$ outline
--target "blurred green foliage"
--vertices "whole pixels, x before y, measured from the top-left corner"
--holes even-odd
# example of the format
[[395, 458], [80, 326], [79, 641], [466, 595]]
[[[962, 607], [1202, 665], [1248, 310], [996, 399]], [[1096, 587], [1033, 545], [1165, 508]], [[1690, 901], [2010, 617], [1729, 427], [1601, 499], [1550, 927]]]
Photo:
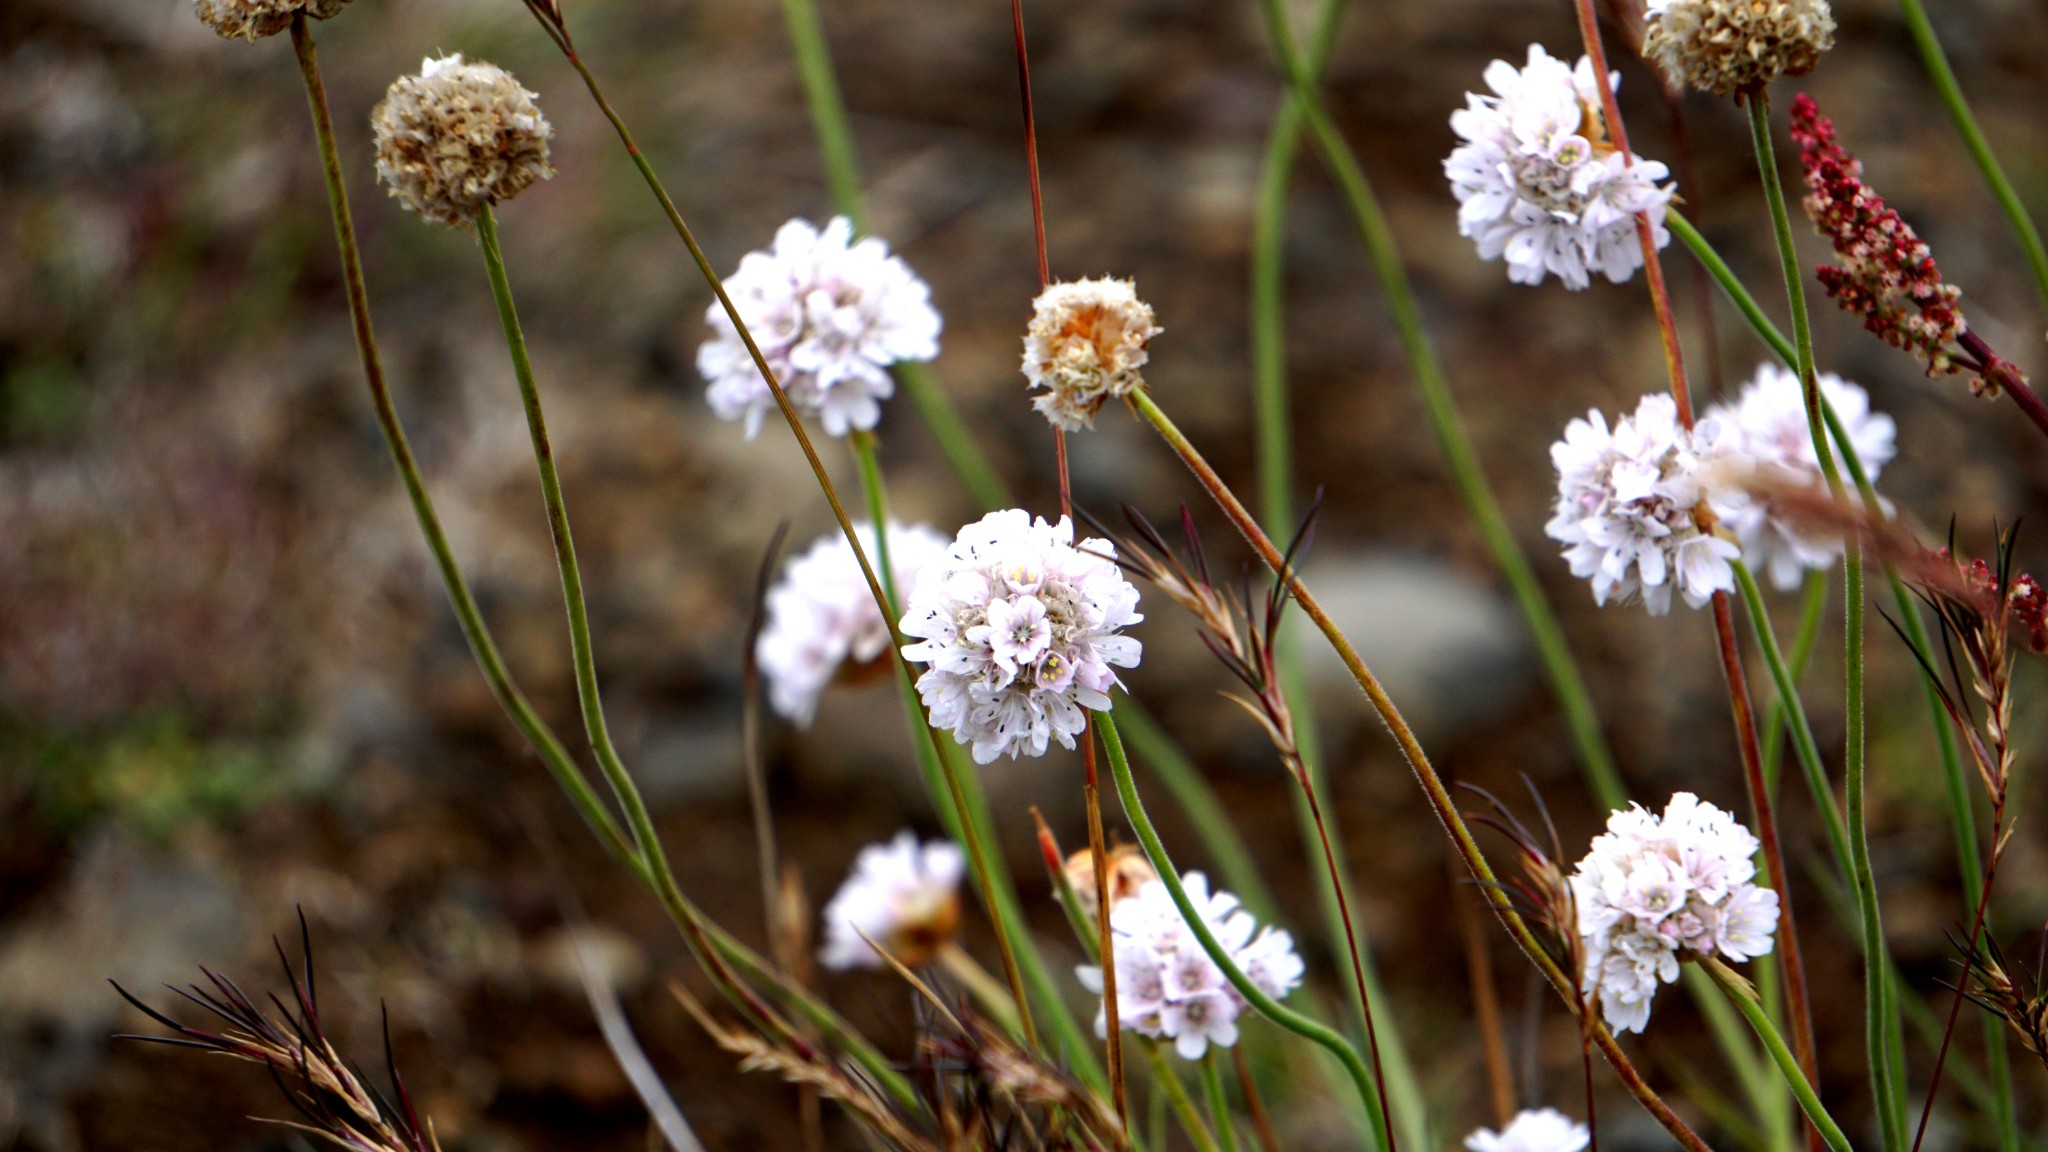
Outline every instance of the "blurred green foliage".
[[243, 741], [208, 740], [194, 733], [190, 719], [175, 709], [158, 709], [133, 718], [113, 729], [89, 733], [30, 729], [0, 720], [0, 745], [13, 746], [6, 759], [24, 768], [37, 808], [53, 830], [66, 837], [107, 816], [158, 838], [169, 838], [195, 824], [227, 824], [289, 788], [290, 776], [274, 752]]

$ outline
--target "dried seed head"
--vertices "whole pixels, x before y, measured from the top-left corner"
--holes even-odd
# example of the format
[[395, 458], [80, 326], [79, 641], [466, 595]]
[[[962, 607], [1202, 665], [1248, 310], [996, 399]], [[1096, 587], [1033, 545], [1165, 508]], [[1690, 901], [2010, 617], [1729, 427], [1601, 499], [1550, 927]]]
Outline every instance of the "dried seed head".
[[467, 229], [484, 206], [512, 199], [538, 180], [554, 175], [548, 158], [552, 127], [535, 104], [535, 96], [504, 70], [485, 62], [467, 62], [457, 54], [424, 61], [420, 75], [399, 78], [372, 114], [378, 178], [405, 207], [436, 223]]
[[1821, 53], [1831, 48], [1836, 24], [1826, 0], [1651, 0], [1642, 54], [1657, 63], [1674, 83], [1720, 95], [1758, 91], [1781, 74], [1802, 75], [1813, 69]]
[[[1124, 899], [1133, 895], [1146, 883], [1157, 879], [1157, 873], [1141, 850], [1132, 845], [1123, 845], [1108, 851], [1107, 872], [1109, 899], [1112, 909]], [[1063, 867], [1066, 877], [1081, 905], [1084, 914], [1091, 918], [1097, 914], [1098, 906], [1092, 851], [1084, 848], [1068, 857]]]
[[1144, 385], [1140, 369], [1148, 360], [1147, 344], [1158, 332], [1152, 308], [1137, 297], [1133, 281], [1106, 278], [1057, 283], [1044, 290], [1034, 302], [1035, 314], [1026, 335], [1022, 369], [1031, 387], [1047, 389], [1033, 404], [1055, 426], [1069, 431], [1092, 427], [1093, 418], [1109, 398], [1126, 395]]
[[274, 35], [287, 29], [295, 16], [301, 13], [312, 19], [327, 19], [337, 14], [349, 0], [193, 0], [197, 17], [223, 38], [253, 40]]

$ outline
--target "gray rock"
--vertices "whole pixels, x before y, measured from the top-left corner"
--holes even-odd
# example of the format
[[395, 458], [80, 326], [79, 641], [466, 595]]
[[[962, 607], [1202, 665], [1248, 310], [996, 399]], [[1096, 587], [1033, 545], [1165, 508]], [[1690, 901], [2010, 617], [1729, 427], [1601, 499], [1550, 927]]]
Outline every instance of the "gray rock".
[[[1498, 718], [1528, 687], [1534, 665], [1526, 631], [1515, 609], [1502, 595], [1441, 560], [1410, 553], [1359, 551], [1311, 559], [1303, 578], [1425, 741], [1482, 726]], [[1370, 721], [1374, 718], [1349, 671], [1310, 621], [1297, 611], [1291, 617], [1322, 722], [1339, 726]]]

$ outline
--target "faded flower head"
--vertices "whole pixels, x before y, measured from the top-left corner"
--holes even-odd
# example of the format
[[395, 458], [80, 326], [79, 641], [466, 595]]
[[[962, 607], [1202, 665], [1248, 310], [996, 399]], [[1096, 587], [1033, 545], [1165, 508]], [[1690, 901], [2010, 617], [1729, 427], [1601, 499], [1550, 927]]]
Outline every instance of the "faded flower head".
[[1133, 281], [1106, 278], [1057, 283], [1046, 288], [1034, 301], [1034, 315], [1025, 337], [1022, 370], [1031, 388], [1046, 390], [1034, 399], [1034, 407], [1058, 428], [1071, 431], [1092, 427], [1094, 417], [1110, 398], [1124, 396], [1144, 385], [1140, 369], [1148, 362], [1148, 342], [1160, 332], [1152, 308], [1137, 297]]
[[1832, 47], [1835, 25], [1827, 0], [1650, 0], [1642, 55], [1656, 62], [1670, 79], [1685, 86], [1722, 95], [1758, 91], [1781, 74], [1802, 75], [1814, 68], [1820, 54]]
[[1544, 1108], [1539, 1110], [1525, 1109], [1517, 1113], [1508, 1124], [1498, 1132], [1483, 1127], [1467, 1137], [1463, 1145], [1471, 1152], [1580, 1152], [1588, 1146], [1590, 1139], [1589, 1129], [1553, 1108]]
[[1111, 666], [1135, 667], [1142, 653], [1139, 641], [1118, 631], [1140, 621], [1137, 590], [1122, 575], [1109, 542], [1090, 538], [1074, 546], [1072, 522], [1064, 517], [1052, 525], [1017, 508], [993, 512], [964, 528], [942, 558], [933, 561], [909, 596], [901, 630], [918, 641], [903, 648], [904, 657], [929, 666], [916, 683], [935, 727], [949, 730], [983, 765], [1001, 756], [1044, 755], [1052, 738], [1071, 749], [1086, 723], [1084, 709], [1109, 710], [1109, 690], [1120, 682]]
[[[1157, 879], [1157, 873], [1142, 850], [1135, 846], [1126, 844], [1109, 850], [1105, 869], [1110, 904], [1112, 908], [1127, 898], [1136, 894], [1144, 885]], [[1085, 915], [1092, 919], [1098, 912], [1093, 850], [1083, 848], [1073, 853], [1062, 863], [1062, 870]]]
[[377, 177], [404, 207], [435, 223], [467, 229], [486, 206], [508, 201], [555, 172], [548, 158], [553, 129], [535, 104], [536, 96], [500, 67], [455, 55], [424, 60], [420, 74], [398, 78], [372, 113]]
[[[1202, 946], [1163, 882], [1154, 878], [1129, 897], [1113, 903], [1110, 916], [1120, 1027], [1145, 1036], [1173, 1041], [1178, 1054], [1191, 1061], [1202, 1057], [1211, 1043], [1227, 1048], [1238, 1041], [1237, 1019], [1249, 1006]], [[1276, 999], [1284, 998], [1300, 981], [1305, 968], [1287, 931], [1260, 927], [1235, 896], [1221, 890], [1212, 894], [1202, 872], [1187, 872], [1181, 879], [1190, 901], [1219, 944], [1257, 988]], [[1082, 984], [1099, 995], [1104, 991], [1101, 968], [1087, 965], [1076, 970]], [[1100, 1011], [1096, 1021], [1097, 1033], [1106, 1036], [1107, 1012]]]
[[294, 17], [302, 13], [310, 19], [327, 19], [339, 13], [349, 0], [193, 0], [197, 17], [223, 38], [253, 40], [278, 34], [289, 27]]
[[[836, 216], [821, 230], [803, 219], [792, 219], [779, 228], [770, 249], [747, 254], [723, 286], [796, 411], [817, 418], [829, 435], [844, 436], [852, 429], [873, 429], [880, 419], [880, 402], [895, 391], [888, 367], [900, 361], [931, 361], [938, 353], [941, 318], [931, 304], [929, 287], [876, 236], [854, 240], [851, 220]], [[764, 416], [776, 406], [772, 393], [722, 304], [713, 302], [705, 316], [715, 335], [699, 347], [696, 366], [708, 383], [707, 398], [714, 412], [724, 420], [744, 419], [749, 439], [757, 434]]]
[[935, 841], [920, 846], [914, 834], [906, 829], [889, 842], [863, 847], [850, 874], [823, 910], [826, 938], [818, 958], [829, 969], [878, 968], [885, 965], [877, 946], [900, 962], [914, 966], [930, 960], [940, 946], [951, 940], [960, 916], [958, 889], [966, 864], [960, 848], [948, 841]]
[[1737, 543], [1700, 529], [1695, 518], [1698, 507], [1712, 496], [1730, 504], [1741, 499], [1740, 477], [1748, 463], [1716, 420], [1708, 419], [1689, 430], [1679, 423], [1673, 398], [1661, 393], [1644, 396], [1633, 415], [1619, 419], [1611, 430], [1598, 410], [1572, 422], [1550, 451], [1558, 474], [1558, 496], [1545, 533], [1561, 543], [1574, 576], [1590, 579], [1598, 603], [1639, 593], [1651, 614], [1667, 613], [1674, 587], [1692, 608], [1702, 606], [1715, 592], [1734, 588], [1733, 561], [1741, 554]]
[[[844, 533], [834, 530], [789, 562], [778, 582], [767, 592], [765, 624], [756, 644], [756, 654], [775, 712], [806, 727], [813, 720], [819, 698], [835, 678], [871, 665], [887, 654], [891, 634]], [[925, 567], [944, 552], [948, 541], [928, 526], [890, 524], [887, 539], [890, 564], [899, 594], [909, 595]], [[864, 520], [854, 525], [872, 564], [879, 565], [873, 526]]]
[[1779, 910], [1779, 894], [1753, 882], [1758, 840], [1732, 816], [1686, 791], [1674, 794], [1660, 817], [1636, 805], [1614, 812], [1571, 878], [1585, 953], [1584, 987], [1589, 996], [1597, 995], [1606, 1023], [1617, 1032], [1643, 1031], [1658, 984], [1676, 981], [1681, 959], [1716, 956], [1740, 962], [1772, 951]]
[[1673, 189], [1657, 183], [1668, 175], [1663, 163], [1622, 156], [1607, 140], [1600, 110], [1601, 98], [1589, 59], [1582, 58], [1574, 69], [1532, 44], [1524, 68], [1496, 59], [1483, 73], [1492, 95], [1467, 94], [1467, 107], [1452, 114], [1451, 126], [1462, 142], [1447, 158], [1443, 167], [1458, 202], [1460, 233], [1475, 241], [1482, 259], [1504, 258], [1511, 282], [1533, 285], [1554, 274], [1571, 289], [1586, 289], [1593, 271], [1623, 283], [1643, 264], [1634, 215], [1647, 213], [1659, 249], [1669, 242], [1662, 220]]
[[[1747, 498], [1715, 500], [1715, 510], [1741, 543], [1745, 560], [1756, 570], [1767, 570], [1774, 585], [1783, 590], [1795, 588], [1806, 571], [1830, 567], [1842, 554], [1842, 538], [1808, 519], [1784, 514], [1770, 495], [1773, 490], [1807, 491], [1824, 500], [1826, 495], [1797, 376], [1776, 363], [1764, 363], [1733, 404], [1710, 407], [1706, 418], [1716, 421], [1732, 446], [1753, 462], [1760, 487]], [[1871, 411], [1867, 393], [1861, 387], [1826, 372], [1818, 377], [1821, 396], [1834, 409], [1872, 482], [1895, 453], [1895, 425], [1891, 417]]]

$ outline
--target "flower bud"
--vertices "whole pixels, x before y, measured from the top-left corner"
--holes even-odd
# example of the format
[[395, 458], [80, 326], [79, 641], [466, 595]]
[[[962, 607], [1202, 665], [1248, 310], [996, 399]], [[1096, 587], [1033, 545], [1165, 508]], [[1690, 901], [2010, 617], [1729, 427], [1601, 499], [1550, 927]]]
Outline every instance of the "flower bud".
[[1721, 95], [1758, 91], [1781, 74], [1802, 75], [1814, 68], [1820, 54], [1832, 47], [1835, 25], [1827, 0], [1651, 0], [1642, 54], [1657, 63], [1675, 83]]
[[1148, 341], [1159, 332], [1152, 308], [1137, 297], [1132, 281], [1105, 278], [1056, 283], [1045, 289], [1034, 302], [1035, 313], [1026, 335], [1022, 369], [1031, 387], [1048, 390], [1034, 400], [1034, 407], [1058, 428], [1071, 431], [1092, 427], [1093, 418], [1109, 398], [1124, 396], [1144, 385], [1139, 369], [1148, 361]]
[[405, 207], [436, 223], [467, 229], [484, 206], [513, 199], [537, 180], [554, 175], [548, 158], [552, 127], [535, 105], [535, 96], [501, 68], [484, 62], [467, 62], [457, 54], [424, 61], [420, 74], [397, 79], [372, 114], [378, 178]]
[[253, 40], [274, 35], [287, 29], [295, 16], [301, 13], [312, 19], [327, 19], [337, 14], [349, 0], [193, 0], [197, 17], [223, 38]]

